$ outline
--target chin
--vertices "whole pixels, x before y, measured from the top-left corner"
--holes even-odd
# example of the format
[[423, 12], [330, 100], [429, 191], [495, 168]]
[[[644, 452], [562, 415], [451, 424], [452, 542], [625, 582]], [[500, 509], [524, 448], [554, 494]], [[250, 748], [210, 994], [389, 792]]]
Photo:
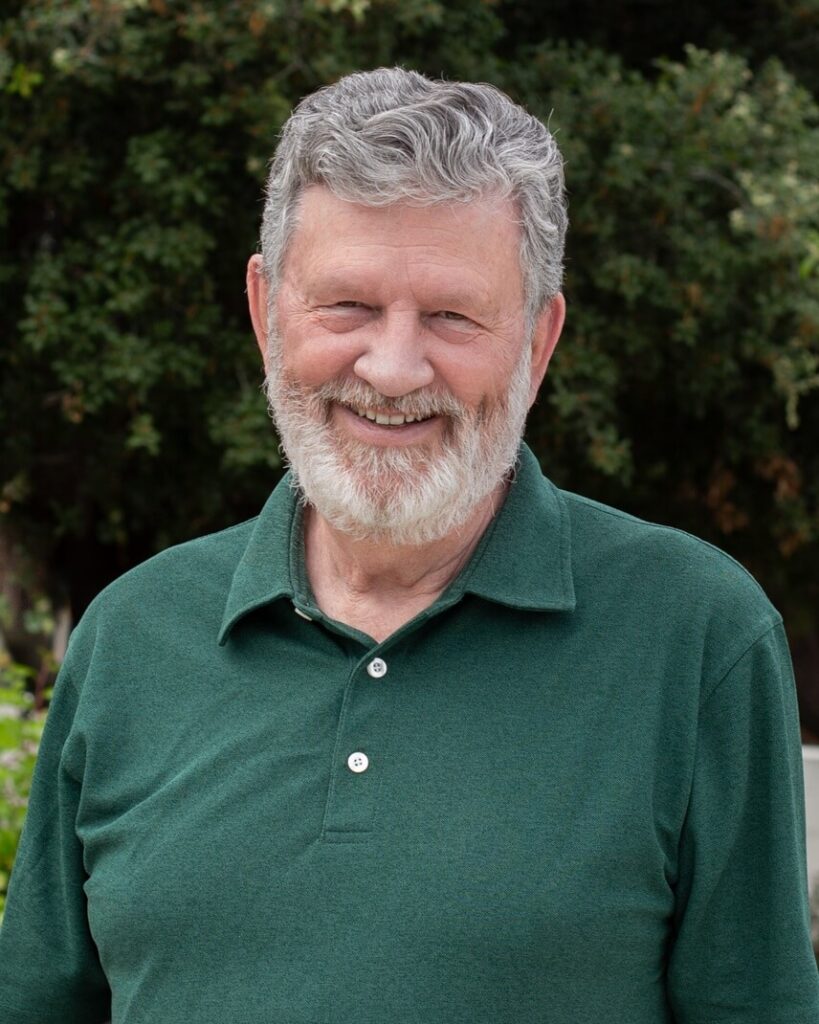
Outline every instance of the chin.
[[397, 545], [419, 545], [436, 541], [460, 528], [476, 510], [484, 494], [478, 493], [455, 474], [441, 473], [432, 461], [425, 469], [410, 472], [386, 468], [375, 475], [346, 469], [324, 478], [310, 472], [297, 478], [305, 498], [330, 525], [349, 536]]

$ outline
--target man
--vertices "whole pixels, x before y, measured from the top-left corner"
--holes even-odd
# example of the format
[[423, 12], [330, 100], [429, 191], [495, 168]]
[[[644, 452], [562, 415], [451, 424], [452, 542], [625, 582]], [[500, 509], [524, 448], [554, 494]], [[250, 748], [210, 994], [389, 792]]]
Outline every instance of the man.
[[808, 935], [800, 754], [793, 684], [781, 620], [752, 579], [727, 556], [680, 532], [654, 526], [551, 486], [519, 438], [562, 328], [561, 261], [566, 222], [560, 156], [546, 128], [491, 87], [437, 82], [398, 69], [349, 76], [304, 101], [287, 124], [271, 171], [260, 256], [247, 269], [251, 316], [266, 366], [269, 400], [292, 471], [255, 520], [163, 553], [107, 588], [76, 629], [54, 697], [0, 944], [0, 1020], [14, 1024], [112, 1021], [116, 1024], [390, 1024], [466, 1022], [576, 1024], [800, 1024], [819, 1020], [819, 987]]

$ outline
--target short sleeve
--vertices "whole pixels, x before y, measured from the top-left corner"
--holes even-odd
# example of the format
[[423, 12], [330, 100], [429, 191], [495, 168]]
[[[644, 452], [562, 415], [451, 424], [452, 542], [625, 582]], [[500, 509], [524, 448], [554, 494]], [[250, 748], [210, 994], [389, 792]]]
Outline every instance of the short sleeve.
[[65, 666], [57, 681], [36, 764], [27, 816], [11, 878], [0, 938], [0, 1019], [6, 1024], [99, 1024], [110, 1017], [110, 993], [87, 922], [82, 847], [74, 832], [81, 782], [66, 771], [61, 753], [72, 726], [77, 705], [77, 692]]
[[700, 712], [696, 757], [689, 806], [681, 838], [675, 933], [669, 959], [668, 994], [677, 1024], [819, 1024], [819, 978], [811, 945], [806, 874], [803, 775], [794, 682], [784, 631], [780, 622], [755, 642], [707, 695]]

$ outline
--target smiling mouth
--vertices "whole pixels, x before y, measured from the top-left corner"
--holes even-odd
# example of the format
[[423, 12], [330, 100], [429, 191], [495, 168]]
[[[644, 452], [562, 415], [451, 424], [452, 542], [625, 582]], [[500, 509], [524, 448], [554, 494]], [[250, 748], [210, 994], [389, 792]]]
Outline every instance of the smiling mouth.
[[358, 416], [366, 419], [379, 425], [388, 426], [400, 426], [428, 420], [434, 418], [434, 416], [415, 416], [402, 414], [398, 413], [392, 414], [364, 407], [351, 406], [349, 405], [344, 407]]

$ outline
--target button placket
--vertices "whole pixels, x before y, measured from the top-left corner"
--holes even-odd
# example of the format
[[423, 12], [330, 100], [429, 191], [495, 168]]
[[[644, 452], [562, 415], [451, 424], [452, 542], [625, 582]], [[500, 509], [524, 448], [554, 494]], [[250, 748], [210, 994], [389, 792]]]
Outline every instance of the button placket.
[[379, 683], [387, 675], [388, 667], [385, 659], [371, 654], [368, 658], [359, 660], [349, 679], [340, 715], [332, 774], [328, 794], [323, 833], [326, 840], [341, 842], [355, 841], [355, 834], [365, 836], [371, 829], [383, 773], [391, 728], [393, 705], [389, 690]]

